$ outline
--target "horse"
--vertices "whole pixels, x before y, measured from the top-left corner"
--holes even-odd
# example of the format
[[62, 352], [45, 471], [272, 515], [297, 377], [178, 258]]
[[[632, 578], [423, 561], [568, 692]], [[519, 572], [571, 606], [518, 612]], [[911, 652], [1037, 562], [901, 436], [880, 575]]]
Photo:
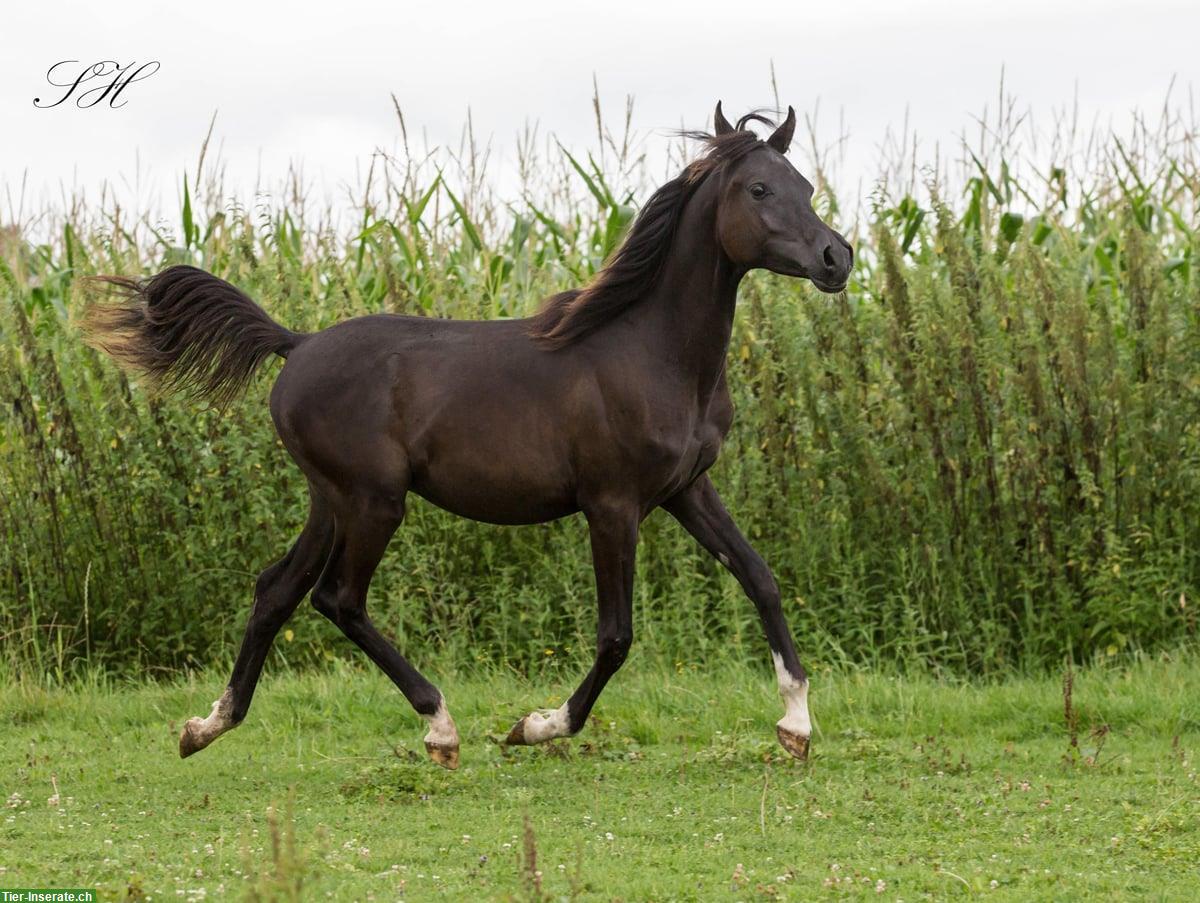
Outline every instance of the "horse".
[[[433, 762], [453, 770], [459, 763], [459, 734], [441, 691], [414, 667], [372, 623], [366, 604], [369, 582], [404, 514], [410, 491], [456, 515], [501, 525], [536, 524], [582, 512], [588, 527], [599, 608], [594, 663], [574, 693], [556, 709], [535, 711], [518, 720], [505, 739], [509, 745], [535, 745], [580, 732], [605, 685], [625, 661], [633, 639], [632, 596], [640, 523], [661, 506], [738, 580], [760, 615], [786, 711], [775, 727], [779, 743], [797, 760], [807, 758], [811, 733], [807, 677], [784, 616], [778, 585], [769, 567], [741, 533], [708, 475], [735, 416], [725, 373], [739, 282], [753, 268], [808, 280], [824, 293], [843, 291], [853, 266], [853, 247], [812, 210], [813, 187], [786, 157], [797, 119], [791, 106], [781, 125], [752, 112], [731, 125], [717, 103], [713, 133], [691, 132], [704, 151], [650, 196], [615, 253], [586, 285], [548, 297], [533, 317], [501, 321], [467, 321], [383, 314], [352, 318], [315, 333], [297, 333], [279, 324], [237, 287], [200, 269], [177, 264], [147, 279], [95, 276], [107, 298], [91, 300], [83, 320], [88, 341], [166, 392], [178, 390], [220, 406], [236, 396], [271, 354], [285, 359], [270, 395], [269, 410], [281, 442], [308, 480], [308, 519], [289, 551], [259, 574], [242, 643], [227, 686], [208, 714], [185, 722], [178, 747], [185, 759], [244, 721], [272, 641], [305, 596], [387, 675], [429, 726], [423, 744]], [[748, 127], [753, 121], [773, 130], [764, 140]]]

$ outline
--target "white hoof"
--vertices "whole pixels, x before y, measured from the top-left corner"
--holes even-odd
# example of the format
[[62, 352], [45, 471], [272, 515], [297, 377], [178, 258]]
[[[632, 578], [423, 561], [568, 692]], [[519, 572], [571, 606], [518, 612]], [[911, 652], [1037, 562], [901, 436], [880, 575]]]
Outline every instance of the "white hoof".
[[435, 714], [425, 717], [431, 727], [424, 739], [426, 750], [432, 761], [441, 766], [450, 770], [457, 769], [459, 762], [459, 738], [455, 723], [449, 714], [443, 698]]
[[782, 746], [793, 756], [802, 761], [807, 759], [811, 735], [811, 721], [807, 702], [808, 688], [808, 680], [799, 680], [788, 671], [779, 655], [773, 654], [773, 658], [780, 692], [785, 704], [785, 715], [777, 724], [777, 736]]
[[181, 758], [186, 758], [210, 745], [220, 735], [237, 726], [230, 714], [232, 706], [232, 697], [231, 690], [227, 688], [223, 695], [213, 703], [211, 713], [205, 718], [193, 717], [185, 723], [179, 739], [179, 750]]
[[507, 745], [531, 745], [570, 735], [569, 715], [567, 703], [555, 710], [535, 711], [520, 720], [511, 730], [506, 740]]

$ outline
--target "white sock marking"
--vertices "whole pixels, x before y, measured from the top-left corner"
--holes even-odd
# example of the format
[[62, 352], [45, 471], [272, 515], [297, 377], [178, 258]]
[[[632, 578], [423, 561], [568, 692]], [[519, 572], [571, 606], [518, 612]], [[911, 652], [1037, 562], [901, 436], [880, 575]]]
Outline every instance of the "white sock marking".
[[220, 698], [213, 703], [210, 714], [202, 719], [194, 718], [189, 721], [192, 734], [202, 749], [223, 733], [236, 726], [230, 715], [232, 692], [228, 687]]
[[565, 703], [557, 709], [552, 711], [536, 711], [527, 716], [524, 723], [524, 732], [525, 742], [531, 744], [540, 743], [553, 739], [570, 735], [568, 704]]
[[777, 722], [778, 726], [798, 736], [807, 738], [811, 736], [811, 724], [807, 702], [808, 688], [808, 681], [799, 681], [787, 669], [781, 656], [772, 652], [780, 693], [785, 702], [785, 716]]
[[442, 699], [437, 709], [433, 715], [423, 716], [429, 724], [430, 728], [424, 739], [426, 743], [445, 748], [457, 748], [459, 744], [459, 736], [454, 722], [448, 712], [444, 699]]

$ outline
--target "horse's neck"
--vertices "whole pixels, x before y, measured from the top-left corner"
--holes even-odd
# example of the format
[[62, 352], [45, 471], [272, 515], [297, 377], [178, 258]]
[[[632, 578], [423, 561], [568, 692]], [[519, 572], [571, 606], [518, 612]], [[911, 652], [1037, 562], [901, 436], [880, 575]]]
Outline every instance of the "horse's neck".
[[652, 350], [659, 362], [676, 370], [690, 384], [694, 384], [699, 397], [706, 398], [718, 388], [731, 336], [738, 283], [743, 273], [724, 254], [718, 242], [716, 224], [716, 193], [711, 186], [702, 186], [684, 209], [661, 277], [641, 308], [646, 316]]

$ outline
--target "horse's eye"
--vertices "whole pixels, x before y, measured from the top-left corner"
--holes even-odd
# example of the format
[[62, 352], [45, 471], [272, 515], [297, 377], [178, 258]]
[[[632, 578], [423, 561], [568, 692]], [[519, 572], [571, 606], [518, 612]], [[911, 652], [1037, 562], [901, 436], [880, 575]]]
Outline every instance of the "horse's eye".
[[763, 199], [769, 192], [765, 185], [761, 183], [754, 183], [749, 186], [749, 193], [756, 199]]

